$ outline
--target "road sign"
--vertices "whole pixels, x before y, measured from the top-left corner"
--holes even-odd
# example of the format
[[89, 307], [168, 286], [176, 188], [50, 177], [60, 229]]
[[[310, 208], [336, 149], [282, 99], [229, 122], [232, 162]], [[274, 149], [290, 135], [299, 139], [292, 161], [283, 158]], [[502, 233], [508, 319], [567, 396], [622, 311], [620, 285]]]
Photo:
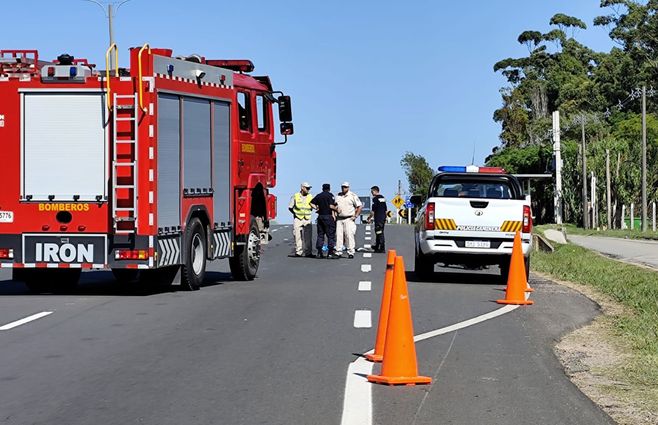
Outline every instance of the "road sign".
[[407, 209], [401, 209], [398, 211], [398, 215], [403, 218], [407, 218]]
[[412, 204], [408, 199], [404, 204], [404, 208], [409, 209], [409, 208], [413, 208], [414, 206], [413, 202]]
[[391, 201], [394, 206], [398, 209], [405, 203], [404, 199], [398, 195], [396, 195]]

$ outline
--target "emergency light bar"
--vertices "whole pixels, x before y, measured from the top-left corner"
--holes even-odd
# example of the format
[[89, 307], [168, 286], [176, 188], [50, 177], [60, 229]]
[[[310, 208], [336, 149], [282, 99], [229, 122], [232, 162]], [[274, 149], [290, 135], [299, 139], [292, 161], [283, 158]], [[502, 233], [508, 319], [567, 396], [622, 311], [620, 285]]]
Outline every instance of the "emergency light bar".
[[438, 171], [448, 173], [484, 173], [503, 174], [507, 172], [501, 167], [481, 167], [473, 165], [469, 165], [467, 166], [442, 166], [438, 167]]

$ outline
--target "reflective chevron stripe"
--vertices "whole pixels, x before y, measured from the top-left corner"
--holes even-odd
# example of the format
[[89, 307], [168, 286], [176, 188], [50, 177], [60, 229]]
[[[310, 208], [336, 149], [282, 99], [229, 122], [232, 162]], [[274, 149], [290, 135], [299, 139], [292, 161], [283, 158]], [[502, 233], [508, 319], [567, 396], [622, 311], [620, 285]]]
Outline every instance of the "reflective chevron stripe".
[[435, 228], [438, 230], [456, 230], [457, 226], [455, 220], [451, 219], [442, 219], [440, 218], [435, 220]]
[[214, 246], [213, 253], [213, 258], [225, 258], [231, 256], [231, 230], [229, 229], [227, 230], [213, 233], [213, 242]]
[[522, 227], [522, 222], [520, 221], [504, 221], [502, 225], [501, 226], [501, 232], [512, 232], [521, 231]]
[[177, 235], [173, 237], [161, 238], [158, 239], [158, 267], [180, 264], [180, 260], [181, 254], [180, 249], [179, 236]]

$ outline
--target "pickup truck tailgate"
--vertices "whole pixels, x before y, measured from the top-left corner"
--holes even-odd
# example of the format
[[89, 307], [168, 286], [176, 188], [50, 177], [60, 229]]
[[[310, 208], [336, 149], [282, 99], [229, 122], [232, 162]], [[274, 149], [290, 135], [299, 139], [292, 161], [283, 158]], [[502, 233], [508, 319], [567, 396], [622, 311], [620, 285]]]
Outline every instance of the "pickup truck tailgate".
[[488, 199], [466, 198], [436, 198], [429, 201], [435, 203], [435, 228], [438, 233], [467, 233], [472, 236], [495, 237], [502, 237], [501, 233], [509, 233], [513, 236], [516, 231], [521, 231], [523, 222], [523, 209], [524, 201], [511, 199]]

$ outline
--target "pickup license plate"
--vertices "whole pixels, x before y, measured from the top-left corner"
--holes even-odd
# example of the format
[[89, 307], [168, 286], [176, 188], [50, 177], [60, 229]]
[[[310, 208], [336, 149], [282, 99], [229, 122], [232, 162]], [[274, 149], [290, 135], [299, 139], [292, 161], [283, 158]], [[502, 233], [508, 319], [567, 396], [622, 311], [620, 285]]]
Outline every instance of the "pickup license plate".
[[490, 248], [490, 241], [465, 241], [465, 247], [470, 248]]

